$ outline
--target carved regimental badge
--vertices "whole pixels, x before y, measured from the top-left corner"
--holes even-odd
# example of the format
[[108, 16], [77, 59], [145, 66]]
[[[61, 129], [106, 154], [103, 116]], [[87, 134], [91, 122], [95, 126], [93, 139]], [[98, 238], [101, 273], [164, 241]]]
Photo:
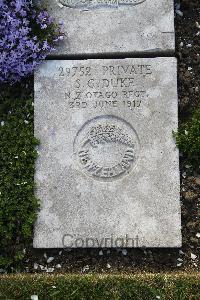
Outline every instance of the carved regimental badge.
[[146, 1], [147, 0], [59, 0], [60, 3], [64, 6], [69, 7], [67, 8], [87, 9], [103, 7], [108, 7], [117, 8], [121, 6], [134, 6], [142, 3]]
[[129, 174], [137, 159], [139, 151], [139, 140], [135, 131], [129, 123], [122, 119], [114, 116], [99, 116], [85, 123], [82, 128], [78, 132], [74, 142], [74, 155], [79, 167], [85, 174], [98, 180], [108, 181], [120, 178], [124, 175]]

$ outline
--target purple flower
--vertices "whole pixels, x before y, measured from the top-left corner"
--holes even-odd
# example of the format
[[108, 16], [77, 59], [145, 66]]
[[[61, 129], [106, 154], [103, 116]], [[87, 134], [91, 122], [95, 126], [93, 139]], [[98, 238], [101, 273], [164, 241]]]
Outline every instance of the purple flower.
[[47, 24], [41, 24], [41, 29], [46, 29], [47, 28]]
[[[54, 51], [54, 41], [61, 39], [60, 32], [51, 31], [54, 34], [49, 34], [49, 30], [53, 22], [53, 18], [45, 11], [37, 11], [30, 0], [0, 0], [0, 83], [5, 83], [7, 82], [14, 83], [23, 77], [28, 75], [34, 71], [34, 70], [46, 56], [48, 52]], [[43, 34], [44, 38], [37, 36], [36, 32], [38, 32], [38, 25]], [[46, 37], [44, 36], [46, 31]]]
[[48, 50], [49, 46], [47, 41], [44, 41], [43, 45], [42, 49], [43, 47], [43, 50]]

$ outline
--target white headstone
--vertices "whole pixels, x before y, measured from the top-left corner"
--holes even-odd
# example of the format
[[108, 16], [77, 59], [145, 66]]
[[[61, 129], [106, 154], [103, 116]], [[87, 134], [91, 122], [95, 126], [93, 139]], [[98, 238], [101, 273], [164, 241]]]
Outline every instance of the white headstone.
[[57, 49], [56, 54], [65, 55], [77, 55], [124, 54], [139, 54], [160, 53], [164, 52], [169, 53], [173, 53], [175, 48], [174, 27], [174, 0], [79, 0], [43, 0], [42, 2], [47, 6], [51, 15], [55, 17], [56, 22], [63, 21], [63, 30], [65, 34], [64, 40]]
[[177, 105], [176, 58], [132, 58], [128, 59], [102, 60], [46, 61], [38, 70], [35, 75], [35, 136], [40, 139], [39, 154], [36, 167], [37, 196], [41, 201], [41, 208], [35, 228], [34, 247], [44, 248], [81, 247], [181, 247], [181, 227], [179, 185], [179, 155], [173, 138], [172, 131], [177, 129], [178, 118]]

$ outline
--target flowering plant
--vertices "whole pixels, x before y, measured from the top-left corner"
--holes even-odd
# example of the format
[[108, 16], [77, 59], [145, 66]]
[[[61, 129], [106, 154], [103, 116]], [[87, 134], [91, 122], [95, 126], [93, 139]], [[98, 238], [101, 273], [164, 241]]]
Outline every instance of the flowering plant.
[[52, 17], [44, 10], [40, 10], [33, 5], [31, 0], [0, 0], [0, 83], [15, 83], [25, 76], [31, 74], [38, 64], [45, 58], [47, 54], [55, 50], [54, 46], [57, 41], [62, 39], [59, 26], [54, 25]]

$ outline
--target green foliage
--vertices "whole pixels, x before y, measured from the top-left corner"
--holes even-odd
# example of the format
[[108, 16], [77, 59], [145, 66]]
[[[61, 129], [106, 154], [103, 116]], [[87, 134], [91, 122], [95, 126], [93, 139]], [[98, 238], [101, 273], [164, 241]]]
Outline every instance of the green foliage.
[[105, 299], [112, 300], [133, 300], [153, 300], [157, 299], [164, 300], [177, 300], [200, 299], [200, 282], [198, 274], [189, 274], [150, 274], [122, 275], [75, 275], [71, 274], [63, 275], [33, 275], [35, 276], [27, 275], [3, 276], [0, 281], [0, 299], [30, 299], [30, 295], [38, 295], [38, 299], [71, 300], [79, 299], [86, 300], [107, 300]]
[[198, 169], [200, 165], [200, 108], [198, 108], [193, 114], [192, 118], [187, 122], [181, 125], [177, 133], [174, 133], [175, 139], [176, 137], [176, 142], [180, 150], [186, 157], [189, 163], [191, 163], [194, 167]]
[[4, 95], [4, 100], [1, 104], [0, 109], [0, 193], [0, 264], [1, 267], [20, 260], [23, 256], [23, 247], [29, 242], [32, 235], [32, 230], [33, 224], [36, 218], [38, 207], [38, 202], [34, 195], [34, 165], [37, 153], [35, 147], [39, 142], [34, 138], [33, 127], [33, 98], [26, 100], [22, 98], [14, 100]]

